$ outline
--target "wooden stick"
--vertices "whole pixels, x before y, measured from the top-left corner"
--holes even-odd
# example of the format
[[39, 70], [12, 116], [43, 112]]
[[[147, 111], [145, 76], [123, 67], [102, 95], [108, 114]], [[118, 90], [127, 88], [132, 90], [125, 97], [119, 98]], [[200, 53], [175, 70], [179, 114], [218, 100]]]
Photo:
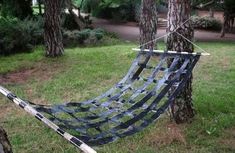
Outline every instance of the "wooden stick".
[[[171, 51], [157, 50], [152, 50], [153, 52], [158, 53], [166, 53], [164, 52], [172, 54], [177, 54], [190, 55], [188, 54], [193, 55], [198, 55], [207, 56], [211, 55], [208, 53], [204, 53], [192, 52], [194, 53], [184, 52]], [[136, 48], [131, 49], [134, 51], [136, 51], [140, 52], [141, 51], [148, 52], [151, 50], [147, 49], [144, 49], [144, 50]]]

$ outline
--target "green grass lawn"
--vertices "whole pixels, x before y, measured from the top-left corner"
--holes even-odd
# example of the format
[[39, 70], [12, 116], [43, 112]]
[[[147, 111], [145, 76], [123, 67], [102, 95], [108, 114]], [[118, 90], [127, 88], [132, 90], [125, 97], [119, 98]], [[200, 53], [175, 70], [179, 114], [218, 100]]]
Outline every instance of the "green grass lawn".
[[[211, 43], [199, 43], [200, 46], [212, 54], [211, 56], [202, 58], [195, 69], [194, 74], [194, 90], [193, 95], [194, 101], [194, 105], [197, 111], [197, 115], [191, 124], [187, 124], [175, 126], [170, 123], [169, 118], [165, 116], [142, 132], [130, 137], [122, 139], [116, 142], [95, 148], [98, 152], [107, 153], [128, 153], [132, 152], [143, 153], [173, 153], [177, 152], [194, 153], [208, 153], [235, 152], [235, 51], [235, 44], [231, 42], [216, 42]], [[135, 46], [132, 44], [121, 44], [112, 46], [84, 48], [66, 49], [65, 56], [55, 59], [45, 58], [43, 55], [43, 49], [39, 47], [32, 53], [21, 54], [5, 57], [0, 57], [0, 74], [8, 76], [9, 79], [0, 83], [14, 92], [19, 96], [23, 98], [32, 100], [33, 102], [46, 104], [51, 103], [59, 103], [76, 100], [80, 101], [88, 99], [98, 95], [109, 88], [120, 79], [127, 71], [136, 54], [130, 49]], [[0, 95], [0, 123], [8, 132], [15, 153], [62, 153], [75, 153], [77, 149], [41, 123], [18, 108]]]

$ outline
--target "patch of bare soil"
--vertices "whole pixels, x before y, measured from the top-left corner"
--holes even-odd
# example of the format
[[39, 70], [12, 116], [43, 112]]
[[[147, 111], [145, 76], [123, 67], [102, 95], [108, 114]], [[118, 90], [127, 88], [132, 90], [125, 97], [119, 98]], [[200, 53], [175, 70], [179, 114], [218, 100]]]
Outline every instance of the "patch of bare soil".
[[185, 135], [183, 131], [183, 129], [182, 125], [178, 125], [174, 123], [168, 123], [164, 126], [167, 128], [162, 128], [159, 130], [149, 134], [150, 135], [147, 135], [145, 139], [147, 143], [148, 144], [154, 147], [160, 147], [171, 144], [175, 142], [185, 145], [187, 144], [186, 142]]
[[0, 75], [0, 80], [1, 84], [16, 84], [16, 83], [20, 84], [26, 82], [29, 78], [35, 71], [33, 68], [31, 69], [25, 69], [18, 71], [5, 74], [4, 75]]
[[231, 149], [229, 150], [234, 150], [235, 152], [235, 127], [232, 128], [225, 131], [225, 136], [218, 142], [227, 148]]
[[221, 59], [221, 65], [222, 65], [224, 70], [228, 70], [230, 66], [230, 60], [231, 62], [230, 58], [226, 57], [225, 57]]
[[53, 64], [55, 65], [48, 65], [43, 63], [39, 63], [34, 66], [34, 67], [26, 69], [23, 69], [12, 72], [5, 74], [0, 75], [0, 83], [4, 85], [9, 84], [22, 84], [26, 82], [30, 79], [32, 78], [40, 81], [44, 80], [48, 80], [48, 79], [52, 78], [55, 73], [59, 71], [58, 70], [59, 65]]
[[7, 114], [8, 113], [11, 111], [11, 106], [7, 105], [3, 105], [5, 106], [0, 106], [0, 119], [4, 118]]

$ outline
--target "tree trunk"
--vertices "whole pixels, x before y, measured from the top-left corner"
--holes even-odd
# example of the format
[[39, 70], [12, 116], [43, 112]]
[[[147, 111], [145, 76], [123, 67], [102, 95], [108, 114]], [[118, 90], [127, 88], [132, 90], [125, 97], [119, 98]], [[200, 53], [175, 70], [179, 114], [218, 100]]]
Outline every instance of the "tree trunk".
[[42, 15], [42, 4], [41, 0], [38, 0], [39, 13], [39, 15]]
[[225, 36], [227, 24], [228, 24], [228, 16], [225, 12], [224, 15], [224, 20], [222, 25], [221, 34], [221, 38], [223, 38]]
[[4, 129], [0, 127], [0, 153], [12, 153], [12, 148], [9, 141], [7, 137], [7, 135]]
[[214, 9], [212, 8], [210, 8], [209, 12], [209, 16], [212, 18], [214, 18]]
[[44, 2], [45, 8], [45, 20], [44, 31], [44, 35], [46, 50], [46, 56], [51, 57], [55, 57], [63, 55], [64, 51], [62, 39], [61, 19], [62, 4], [64, 3], [63, 0], [45, 0], [45, 4]]
[[[70, 15], [75, 19], [73, 20], [77, 23], [79, 30], [86, 29], [84, 28], [89, 27], [89, 23], [86, 23], [86, 19], [82, 16], [80, 10], [82, 6], [83, 0], [81, 2], [81, 7], [78, 7], [73, 4], [72, 0], [66, 0], [66, 5], [68, 8]], [[78, 14], [75, 13], [74, 10], [78, 10]], [[88, 19], [89, 21], [89, 18]]]
[[[194, 32], [191, 20], [189, 20], [191, 11], [190, 1], [186, 0], [168, 0], [169, 9], [168, 14], [168, 23], [167, 32], [171, 32], [178, 28], [180, 25], [181, 27], [177, 30], [176, 31], [188, 39], [192, 41], [193, 40]], [[176, 123], [182, 123], [190, 121], [194, 116], [195, 114], [193, 107], [192, 100], [192, 75], [189, 80], [186, 84], [184, 89], [181, 92], [176, 98], [173, 103], [171, 107], [171, 110], [172, 116]], [[172, 34], [167, 37], [167, 48], [168, 50], [172, 50], [180, 52], [184, 51], [185, 52], [193, 52], [193, 45], [186, 40], [181, 36], [175, 33]], [[172, 61], [169, 61], [169, 65], [170, 63]]]
[[[146, 43], [150, 41], [155, 39], [156, 38], [157, 30], [157, 16], [156, 1], [154, 0], [142, 0], [141, 12], [140, 23], [139, 22], [140, 28], [140, 43], [141, 45]], [[152, 48], [156, 47], [156, 43], [154, 42], [153, 42], [149, 44], [144, 46], [146, 48]]]
[[74, 13], [73, 9], [69, 9], [69, 11], [70, 15], [75, 19], [73, 20], [77, 23], [79, 30], [80, 30], [84, 29], [86, 26], [81, 19], [83, 17], [79, 15], [78, 16]]

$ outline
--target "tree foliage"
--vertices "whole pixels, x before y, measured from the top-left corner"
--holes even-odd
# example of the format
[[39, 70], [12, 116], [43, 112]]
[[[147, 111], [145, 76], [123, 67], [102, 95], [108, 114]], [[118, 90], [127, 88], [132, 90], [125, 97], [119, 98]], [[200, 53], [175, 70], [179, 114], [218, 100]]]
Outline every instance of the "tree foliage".
[[32, 7], [31, 8], [32, 3], [31, 0], [0, 0], [1, 6], [1, 15], [5, 17], [7, 16], [11, 16], [16, 17], [22, 19], [24, 19], [29, 16], [32, 16], [33, 12]]

